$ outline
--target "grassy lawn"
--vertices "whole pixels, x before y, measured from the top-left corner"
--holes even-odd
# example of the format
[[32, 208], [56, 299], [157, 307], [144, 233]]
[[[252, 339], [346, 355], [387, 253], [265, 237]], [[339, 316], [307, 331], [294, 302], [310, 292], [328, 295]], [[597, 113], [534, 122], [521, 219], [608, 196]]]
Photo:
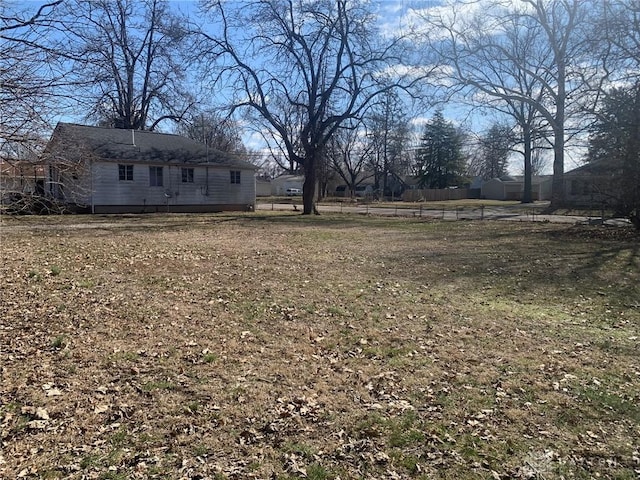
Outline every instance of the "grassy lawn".
[[[539, 202], [536, 204], [530, 204], [524, 205], [518, 201], [491, 200], [483, 199], [468, 199], [422, 202], [388, 201], [368, 200], [362, 197], [351, 198], [347, 197], [330, 197], [322, 200], [318, 205], [330, 205], [342, 203], [346, 205], [369, 205], [389, 208], [408, 209], [420, 208], [442, 210], [440, 209], [453, 210], [460, 208], [500, 207], [516, 208], [516, 207], [541, 209], [548, 206], [548, 202]], [[257, 203], [267, 204], [274, 203], [289, 203], [302, 204], [302, 196], [289, 197], [273, 196], [271, 197], [257, 197]]]
[[397, 218], [327, 215], [316, 217], [279, 214], [27, 218], [5, 219], [0, 227], [1, 252], [0, 283], [0, 478], [145, 479], [149, 478], [472, 479], [638, 478], [640, 472], [640, 243], [635, 235], [619, 236], [591, 227], [495, 222], [423, 222]]

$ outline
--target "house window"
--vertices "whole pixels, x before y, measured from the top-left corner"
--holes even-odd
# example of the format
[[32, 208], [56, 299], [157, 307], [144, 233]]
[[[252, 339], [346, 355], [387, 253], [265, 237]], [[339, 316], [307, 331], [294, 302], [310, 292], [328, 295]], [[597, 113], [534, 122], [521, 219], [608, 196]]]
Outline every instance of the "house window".
[[163, 186], [163, 167], [155, 167], [151, 166], [149, 169], [149, 176], [150, 186]]
[[230, 183], [233, 184], [240, 184], [241, 182], [241, 172], [239, 171], [232, 171], [234, 170], [230, 171]]
[[182, 179], [182, 183], [194, 183], [194, 169], [192, 168], [183, 168], [181, 169]]
[[119, 181], [133, 181], [133, 165], [128, 165], [120, 164], [118, 165], [119, 177]]

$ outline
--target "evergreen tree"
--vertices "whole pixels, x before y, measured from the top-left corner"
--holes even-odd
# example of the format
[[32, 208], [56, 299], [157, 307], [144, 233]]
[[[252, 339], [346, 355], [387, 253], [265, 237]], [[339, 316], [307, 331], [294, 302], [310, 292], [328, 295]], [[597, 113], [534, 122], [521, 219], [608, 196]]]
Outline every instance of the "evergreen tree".
[[420, 187], [425, 188], [444, 188], [458, 185], [465, 170], [465, 160], [462, 149], [464, 134], [450, 122], [445, 120], [441, 111], [437, 111], [434, 116], [426, 125], [416, 155], [416, 169]]
[[594, 125], [590, 139], [588, 160], [594, 164], [593, 172], [599, 172], [601, 184], [594, 187], [611, 197], [618, 214], [627, 216], [639, 230], [640, 228], [640, 82], [630, 88], [623, 89], [619, 88], [613, 89], [605, 96], [598, 114], [598, 119]]

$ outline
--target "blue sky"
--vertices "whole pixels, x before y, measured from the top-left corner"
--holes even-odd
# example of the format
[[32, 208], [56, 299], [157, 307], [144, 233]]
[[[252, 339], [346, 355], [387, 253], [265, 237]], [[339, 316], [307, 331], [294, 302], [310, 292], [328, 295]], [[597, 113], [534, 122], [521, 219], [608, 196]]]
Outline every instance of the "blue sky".
[[[421, 16], [427, 11], [448, 15], [451, 9], [447, 4], [450, 0], [385, 0], [379, 1], [371, 0], [371, 4], [375, 7], [379, 20], [382, 34], [391, 36], [400, 32], [407, 32], [410, 28], [419, 29], [424, 22]], [[480, 134], [494, 122], [499, 119], [497, 115], [488, 110], [481, 114], [464, 105], [451, 102], [437, 107], [443, 110], [445, 118], [460, 125], [476, 134]], [[203, 15], [199, 8], [199, 1], [171, 0], [171, 5], [177, 10], [187, 14], [199, 22], [204, 21]], [[418, 134], [423, 124], [434, 115], [435, 109], [423, 106], [409, 113]], [[462, 16], [474, 14], [483, 7], [484, 0], [472, 2], [465, 2], [462, 6], [458, 3], [457, 14]], [[264, 144], [259, 134], [248, 131], [244, 139], [248, 147], [257, 150], [264, 148]], [[516, 155], [510, 168], [511, 173], [520, 173], [521, 167], [521, 157]], [[579, 163], [579, 157], [572, 161], [570, 154], [567, 160], [567, 166], [572, 168]], [[210, 23], [208, 28], [216, 28]], [[234, 0], [225, 0], [232, 3]]]
[[[420, 24], [420, 14], [426, 9], [441, 10], [445, 2], [441, 1], [429, 0], [416, 1], [412, 0], [370, 0], [377, 10], [382, 35], [391, 35], [400, 31], [405, 31], [409, 28]], [[470, 111], [467, 107], [450, 103], [439, 107], [443, 109], [445, 118], [479, 133], [495, 119], [490, 115], [479, 115]], [[187, 15], [192, 18], [198, 23], [206, 23], [205, 17], [200, 10], [198, 1], [178, 0], [169, 0], [170, 5], [177, 11]], [[421, 107], [410, 113], [417, 132], [427, 119], [432, 117], [435, 110], [427, 107]], [[260, 149], [265, 146], [259, 134], [247, 130], [244, 139], [248, 147], [254, 149]], [[516, 159], [512, 170], [515, 174], [519, 168], [519, 159]], [[42, 1], [29, 1], [28, 5], [36, 7], [42, 3]], [[480, 3], [474, 1], [469, 9], [476, 9], [481, 7]], [[215, 25], [208, 24], [209, 28], [215, 29]], [[235, 0], [224, 0], [232, 3]], [[74, 121], [82, 122], [81, 118]]]

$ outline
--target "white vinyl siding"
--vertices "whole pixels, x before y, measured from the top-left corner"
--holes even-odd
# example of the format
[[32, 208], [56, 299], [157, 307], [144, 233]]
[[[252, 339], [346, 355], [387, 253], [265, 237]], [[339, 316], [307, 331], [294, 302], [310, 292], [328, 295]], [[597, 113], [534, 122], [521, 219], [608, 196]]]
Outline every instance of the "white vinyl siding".
[[255, 204], [255, 179], [253, 169], [238, 170], [241, 174], [242, 183], [230, 185], [230, 168], [218, 166], [201, 166], [187, 167], [193, 170], [193, 182], [183, 183], [182, 169], [186, 167], [166, 165], [162, 168], [163, 187], [151, 186], [150, 169], [145, 165], [135, 165], [133, 181], [119, 182], [118, 164], [107, 162], [94, 162], [92, 180], [94, 195], [93, 202], [97, 205], [203, 205], [233, 204], [246, 205]]

